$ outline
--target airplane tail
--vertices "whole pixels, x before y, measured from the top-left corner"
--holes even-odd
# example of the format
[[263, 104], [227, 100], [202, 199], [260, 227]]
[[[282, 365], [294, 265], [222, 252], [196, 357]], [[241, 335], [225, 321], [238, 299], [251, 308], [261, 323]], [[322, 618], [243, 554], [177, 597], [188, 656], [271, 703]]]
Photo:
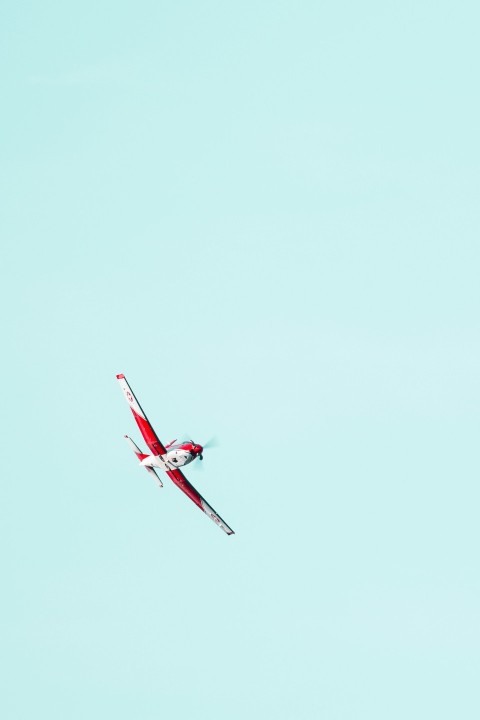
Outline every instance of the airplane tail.
[[[138, 447], [129, 436], [125, 435], [125, 438], [130, 447], [137, 457], [140, 462], [149, 456], [148, 454], [142, 453]], [[154, 477], [159, 487], [163, 487], [163, 483], [157, 474], [154, 468], [144, 465], [144, 466], [148, 473]]]

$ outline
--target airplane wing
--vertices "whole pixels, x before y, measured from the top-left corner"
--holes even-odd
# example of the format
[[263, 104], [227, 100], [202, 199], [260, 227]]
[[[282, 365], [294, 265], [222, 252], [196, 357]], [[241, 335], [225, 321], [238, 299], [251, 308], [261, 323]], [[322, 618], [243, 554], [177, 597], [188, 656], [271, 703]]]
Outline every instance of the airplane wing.
[[142, 409], [123, 374], [120, 374], [116, 376], [119, 383], [139, 428], [142, 435], [152, 454], [156, 456], [165, 454], [166, 450], [156, 434], [148, 419]]
[[173, 470], [166, 470], [167, 474], [176, 485], [206, 514], [226, 533], [229, 535], [234, 534], [234, 532], [215, 511], [198, 492], [182, 473], [180, 469], [177, 468]]

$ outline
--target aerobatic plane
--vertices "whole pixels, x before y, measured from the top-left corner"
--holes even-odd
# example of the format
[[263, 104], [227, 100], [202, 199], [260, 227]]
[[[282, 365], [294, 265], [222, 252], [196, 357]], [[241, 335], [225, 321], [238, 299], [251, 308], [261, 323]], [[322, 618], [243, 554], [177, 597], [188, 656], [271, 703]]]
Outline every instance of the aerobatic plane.
[[204, 446], [191, 441], [177, 443], [175, 439], [163, 446], [137, 400], [124, 375], [118, 373], [117, 378], [142, 435], [149, 449], [151, 454], [145, 454], [137, 446], [130, 437], [125, 434], [125, 438], [140, 462], [155, 479], [159, 487], [163, 487], [163, 483], [157, 472], [162, 469], [177, 486], [207, 515], [229, 536], [235, 533], [197, 491], [185, 477], [180, 468], [196, 460], [202, 461]]

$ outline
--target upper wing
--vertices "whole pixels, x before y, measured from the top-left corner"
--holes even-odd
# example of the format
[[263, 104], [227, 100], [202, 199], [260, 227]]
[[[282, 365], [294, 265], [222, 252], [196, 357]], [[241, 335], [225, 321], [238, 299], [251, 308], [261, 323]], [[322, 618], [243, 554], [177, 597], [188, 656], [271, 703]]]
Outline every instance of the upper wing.
[[124, 374], [120, 374], [116, 376], [143, 437], [152, 454], [157, 456], [166, 454], [166, 449], [160, 441], [153, 428], [147, 418], [125, 378]]
[[177, 486], [206, 514], [220, 527], [229, 535], [234, 534], [234, 532], [205, 500], [184, 476], [180, 469], [176, 468], [176, 469], [166, 471], [168, 475]]

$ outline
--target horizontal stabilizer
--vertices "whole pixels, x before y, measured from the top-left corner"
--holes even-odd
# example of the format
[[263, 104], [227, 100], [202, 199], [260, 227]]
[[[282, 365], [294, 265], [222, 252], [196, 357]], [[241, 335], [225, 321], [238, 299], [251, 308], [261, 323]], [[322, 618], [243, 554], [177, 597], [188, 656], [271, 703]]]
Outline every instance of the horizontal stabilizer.
[[[140, 462], [150, 456], [143, 453], [129, 436], [125, 435], [125, 438], [130, 447], [137, 457]], [[157, 474], [154, 468], [144, 465], [145, 469], [152, 475], [154, 476], [155, 480], [159, 487], [163, 487], [163, 483]]]
[[147, 455], [149, 454], [145, 454], [141, 452], [141, 451], [131, 438], [129, 436], [125, 435], [124, 437], [132, 450], [140, 461], [149, 456]]
[[159, 477], [158, 476], [154, 468], [149, 466], [144, 466], [145, 468], [149, 473], [150, 474], [154, 476], [156, 482], [159, 487], [163, 487], [163, 483]]

